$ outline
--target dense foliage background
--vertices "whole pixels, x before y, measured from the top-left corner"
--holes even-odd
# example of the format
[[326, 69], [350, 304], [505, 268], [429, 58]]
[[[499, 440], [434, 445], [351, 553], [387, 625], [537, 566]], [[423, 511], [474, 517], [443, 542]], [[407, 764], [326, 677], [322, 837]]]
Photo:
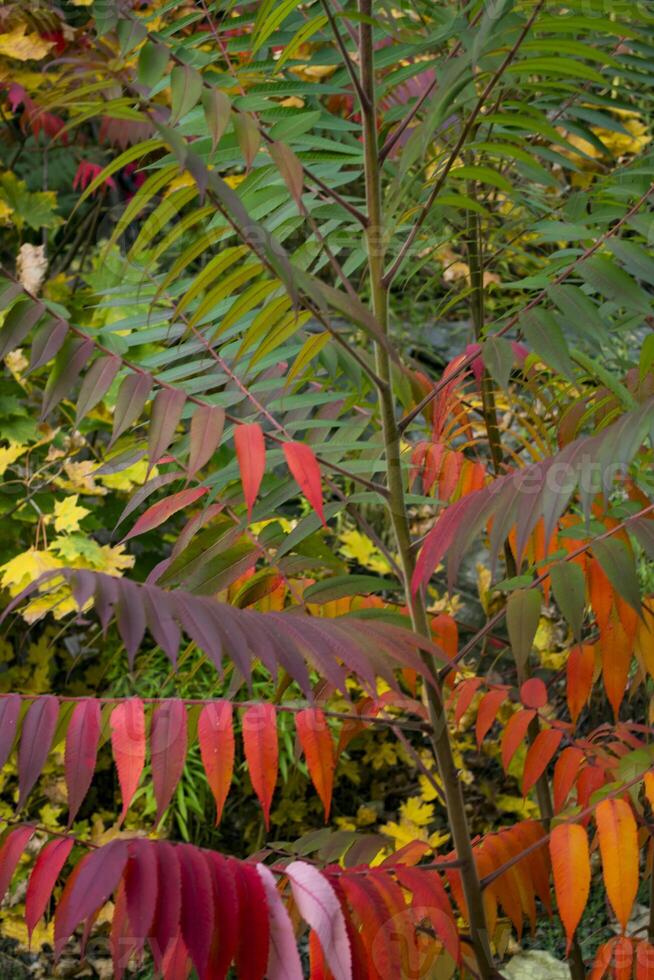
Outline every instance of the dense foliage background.
[[654, 430], [652, 65], [654, 10], [637, 0], [539, 0], [259, 3], [36, 0], [0, 6], [0, 356], [0, 583], [5, 614], [0, 649], [0, 816], [7, 831], [0, 853], [0, 972], [3, 976], [276, 977], [567, 976], [647, 977], [654, 974], [652, 683], [654, 672], [652, 437]]

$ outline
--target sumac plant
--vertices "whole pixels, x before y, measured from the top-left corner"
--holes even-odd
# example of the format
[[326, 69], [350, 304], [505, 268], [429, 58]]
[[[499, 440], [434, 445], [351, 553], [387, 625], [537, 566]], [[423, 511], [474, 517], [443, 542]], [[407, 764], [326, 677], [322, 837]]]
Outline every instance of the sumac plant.
[[[109, 899], [115, 977], [127, 976], [143, 958], [164, 978], [332, 978], [500, 977], [508, 927], [518, 941], [549, 917], [560, 917], [573, 977], [654, 977], [654, 925], [631, 924], [637, 892], [652, 877], [654, 782], [650, 701], [654, 671], [652, 444], [654, 406], [652, 158], [646, 124], [652, 105], [653, 10], [637, 0], [470, 0], [142, 3], [6, 5], [5, 30], [24, 35], [20, 59], [42, 68], [2, 77], [6, 140], [17, 144], [13, 162], [64, 153], [76, 168], [73, 211], [64, 224], [42, 231], [54, 278], [43, 286], [7, 260], [2, 275], [0, 349], [41, 422], [74, 440], [94, 479], [144, 463], [147, 475], [126, 503], [116, 532], [95, 502], [98, 541], [120, 540], [138, 562], [131, 573], [58, 559], [14, 579], [5, 571], [7, 639], [51, 623], [118, 642], [128, 683], [142, 656], [160, 651], [172, 664], [198, 650], [215, 669], [215, 697], [83, 696], [17, 692], [0, 695], [0, 758], [18, 769], [17, 808], [0, 849], [0, 893], [29, 865], [24, 911], [28, 929], [54, 914], [55, 954], [82, 928], [82, 949]], [[326, 847], [335, 832], [315, 827], [321, 845], [279, 846], [269, 822], [279, 769], [278, 727], [282, 715], [329, 822], [343, 754], [362, 731], [385, 731], [428, 772], [447, 845], [411, 841], [399, 850]], [[238, 761], [261, 805], [262, 848], [246, 860], [158, 836], [190, 753], [197, 746], [208, 790], [206, 822], [221, 821]], [[511, 769], [531, 815], [477, 833], [455, 755], [459, 727], [473, 727], [479, 753], [499, 741], [495, 778]], [[121, 829], [105, 844], [75, 829], [102, 752], [111, 750], [117, 775], [116, 822], [121, 827], [149, 771], [157, 815], [136, 834]], [[68, 827], [56, 830], [21, 815], [58, 745], [67, 794]], [[599, 895], [616, 930], [590, 953], [577, 937], [590, 895]], [[377, 570], [337, 551], [338, 535], [349, 528], [379, 557]], [[484, 562], [484, 619], [468, 600], [473, 561]], [[544, 622], [556, 624], [555, 655], [545, 656], [536, 635]], [[25, 477], [31, 455], [7, 450], [7, 473]]]

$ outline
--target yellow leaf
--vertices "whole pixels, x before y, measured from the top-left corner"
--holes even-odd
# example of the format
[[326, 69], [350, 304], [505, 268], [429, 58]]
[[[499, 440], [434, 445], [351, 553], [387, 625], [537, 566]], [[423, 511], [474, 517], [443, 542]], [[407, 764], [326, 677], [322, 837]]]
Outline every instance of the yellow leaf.
[[83, 507], [77, 505], [78, 494], [66, 498], [62, 501], [57, 501], [54, 506], [54, 527], [57, 532], [69, 531], [75, 531], [79, 529], [80, 522], [90, 511]]
[[426, 826], [432, 822], [434, 813], [434, 805], [425, 802], [419, 797], [409, 797], [402, 805], [401, 803], [400, 812], [402, 822], [409, 821], [419, 826]]
[[27, 451], [28, 447], [20, 444], [10, 442], [9, 446], [7, 447], [0, 448], [0, 475], [3, 475], [8, 467]]
[[52, 555], [47, 552], [32, 548], [19, 554], [0, 567], [1, 578], [0, 583], [4, 588], [8, 588], [12, 596], [16, 595], [30, 583], [48, 571], [61, 567], [62, 563]]
[[53, 42], [45, 40], [36, 33], [26, 34], [27, 25], [23, 23], [14, 28], [11, 32], [0, 34], [0, 55], [19, 61], [40, 60], [48, 53], [53, 46]]

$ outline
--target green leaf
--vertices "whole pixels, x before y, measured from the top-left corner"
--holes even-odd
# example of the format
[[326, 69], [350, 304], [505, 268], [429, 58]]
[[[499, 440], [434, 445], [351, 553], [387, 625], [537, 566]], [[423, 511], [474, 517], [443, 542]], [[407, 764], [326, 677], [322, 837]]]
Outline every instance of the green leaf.
[[359, 595], [368, 595], [389, 590], [397, 590], [399, 584], [391, 580], [378, 578], [373, 576], [344, 574], [336, 576], [317, 582], [305, 589], [303, 596], [305, 601], [320, 604], [326, 603], [346, 596]]
[[527, 341], [537, 354], [550, 366], [556, 371], [570, 379], [574, 377], [573, 366], [565, 339], [558, 323], [550, 312], [536, 308], [521, 316], [519, 325]]
[[482, 355], [484, 364], [493, 379], [500, 389], [505, 389], [508, 384], [514, 361], [514, 355], [511, 343], [504, 338], [491, 336], [483, 342]]
[[592, 547], [592, 552], [597, 559], [614, 589], [640, 614], [641, 606], [640, 587], [634, 558], [631, 552], [624, 542], [615, 537], [611, 537], [595, 542]]
[[582, 570], [575, 562], [562, 561], [554, 563], [550, 570], [550, 578], [554, 597], [562, 613], [572, 630], [576, 640], [580, 642], [585, 608], [585, 578]]
[[541, 614], [542, 595], [540, 589], [531, 588], [512, 591], [507, 601], [506, 619], [510, 643], [518, 667], [522, 668], [528, 661]]
[[141, 49], [138, 60], [137, 75], [139, 83], [150, 89], [154, 87], [162, 78], [167, 66], [170, 55], [168, 50], [164, 45], [148, 41]]
[[651, 304], [647, 296], [638, 284], [624, 270], [619, 267], [606, 255], [595, 255], [580, 264], [579, 271], [583, 279], [591, 285], [601, 295], [630, 310], [634, 310], [648, 314], [651, 310]]
[[187, 65], [173, 67], [171, 74], [171, 82], [172, 104], [170, 123], [173, 124], [186, 115], [197, 103], [200, 98], [203, 86], [202, 75], [195, 69]]
[[205, 89], [202, 95], [202, 103], [207, 126], [212, 139], [212, 150], [215, 150], [229, 122], [231, 111], [231, 103], [227, 95], [218, 88]]

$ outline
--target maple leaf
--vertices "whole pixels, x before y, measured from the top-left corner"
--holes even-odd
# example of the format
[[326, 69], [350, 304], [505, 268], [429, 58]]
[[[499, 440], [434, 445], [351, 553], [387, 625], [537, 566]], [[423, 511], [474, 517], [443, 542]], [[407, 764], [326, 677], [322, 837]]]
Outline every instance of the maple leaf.
[[57, 501], [54, 506], [54, 527], [57, 532], [70, 532], [79, 530], [80, 522], [90, 511], [88, 509], [77, 505], [78, 494], [66, 498], [62, 501]]
[[51, 570], [62, 567], [62, 562], [46, 551], [31, 548], [19, 554], [0, 567], [1, 578], [0, 583], [4, 588], [8, 588], [12, 596], [18, 595], [28, 584]]
[[0, 34], [0, 54], [11, 59], [21, 61], [40, 60], [47, 55], [53, 46], [53, 42], [45, 40], [36, 32], [27, 34], [27, 25], [23, 23], [18, 25], [11, 31], [7, 33]]
[[10, 442], [9, 446], [0, 448], [0, 476], [3, 475], [7, 468], [13, 464], [24, 452], [26, 452], [28, 447], [18, 444]]

